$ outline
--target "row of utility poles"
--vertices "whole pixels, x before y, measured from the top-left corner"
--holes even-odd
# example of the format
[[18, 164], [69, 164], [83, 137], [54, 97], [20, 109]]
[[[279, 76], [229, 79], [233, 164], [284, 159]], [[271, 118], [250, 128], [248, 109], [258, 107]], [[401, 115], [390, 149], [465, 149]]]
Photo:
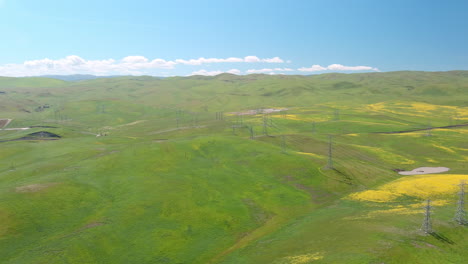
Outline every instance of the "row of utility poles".
[[[244, 125], [244, 115], [239, 114], [241, 115], [237, 115], [231, 126], [232, 130], [232, 134], [235, 135], [238, 128], [247, 128], [249, 132], [251, 140], [255, 139], [255, 134], [253, 125]], [[261, 118], [262, 118], [261, 126], [262, 128], [262, 135], [266, 136], [270, 136], [270, 127], [276, 127], [273, 122], [269, 115], [264, 113]], [[328, 165], [325, 167], [329, 169], [334, 169], [333, 164], [333, 158], [332, 151], [333, 151], [332, 147], [333, 143], [332, 141], [333, 137], [329, 134], [328, 153]], [[286, 139], [286, 135], [282, 134], [281, 137], [281, 148], [283, 153], [285, 153], [287, 148]], [[216, 112], [216, 120], [220, 121], [224, 120], [224, 112]], [[312, 133], [316, 133], [316, 123], [314, 120], [312, 123], [312, 130], [311, 128]], [[339, 120], [339, 111], [335, 111], [334, 114], [335, 120]]]

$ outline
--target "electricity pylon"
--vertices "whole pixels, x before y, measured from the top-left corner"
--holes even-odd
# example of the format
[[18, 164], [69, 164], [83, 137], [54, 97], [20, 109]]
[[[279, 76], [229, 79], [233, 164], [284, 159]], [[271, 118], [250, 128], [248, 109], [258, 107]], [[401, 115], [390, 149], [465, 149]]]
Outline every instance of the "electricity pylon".
[[433, 233], [432, 227], [431, 216], [431, 208], [432, 208], [430, 199], [429, 198], [426, 202], [426, 204], [424, 207], [424, 219], [421, 230], [426, 234], [430, 234]]
[[282, 135], [282, 153], [286, 153], [286, 142], [285, 135]]
[[338, 121], [339, 119], [340, 121], [340, 113], [339, 109], [335, 109], [334, 114], [334, 120]]
[[465, 181], [461, 181], [458, 185], [460, 188], [459, 195], [459, 199], [457, 203], [457, 208], [455, 216], [455, 220], [458, 224], [463, 225], [467, 223], [466, 216], [466, 212], [464, 207], [465, 201], [465, 187], [466, 183]]
[[432, 125], [430, 121], [429, 120], [428, 125], [426, 136], [432, 136]]
[[264, 135], [268, 135], [268, 128], [267, 130], [268, 122], [267, 124], [268, 120], [267, 117], [264, 113], [263, 118], [263, 133]]
[[327, 168], [330, 169], [334, 169], [333, 164], [333, 148], [332, 135], [329, 135], [328, 153], [328, 161]]

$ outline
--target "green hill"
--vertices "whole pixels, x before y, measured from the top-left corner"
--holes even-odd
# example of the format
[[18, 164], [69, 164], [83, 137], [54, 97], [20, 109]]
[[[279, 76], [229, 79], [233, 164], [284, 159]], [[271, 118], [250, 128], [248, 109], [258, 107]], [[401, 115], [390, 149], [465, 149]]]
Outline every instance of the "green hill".
[[[231, 75], [154, 78], [150, 76], [102, 78], [72, 82], [43, 78], [0, 78], [0, 119], [13, 119], [0, 133], [0, 263], [331, 263], [463, 263], [468, 256], [464, 249], [468, 246], [467, 230], [453, 221], [458, 181], [468, 178], [468, 71], [446, 72], [398, 72], [301, 76], [281, 75]], [[425, 235], [419, 230], [423, 220], [423, 200], [433, 199], [433, 235]], [[419, 167], [449, 167], [450, 172], [410, 177], [399, 175], [397, 170], [412, 170]]]

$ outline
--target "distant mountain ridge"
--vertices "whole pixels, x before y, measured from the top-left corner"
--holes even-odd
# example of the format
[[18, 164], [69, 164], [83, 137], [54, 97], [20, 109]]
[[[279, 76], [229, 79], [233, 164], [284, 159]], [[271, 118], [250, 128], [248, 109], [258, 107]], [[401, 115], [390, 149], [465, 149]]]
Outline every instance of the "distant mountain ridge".
[[[100, 76], [85, 74], [75, 74], [73, 75], [45, 75], [37, 76], [35, 77], [44, 78], [48, 78], [66, 81], [79, 81], [90, 80], [106, 78], [130, 77], [132, 77], [133, 76], [127, 75], [116, 75], [104, 76]], [[162, 79], [166, 77], [150, 76], [152, 77]], [[134, 76], [137, 77], [142, 77], [140, 76]]]
[[66, 81], [74, 81], [89, 80], [101, 78], [106, 78], [119, 77], [117, 76], [100, 76], [84, 74], [75, 74], [73, 75], [42, 75], [37, 77], [40, 77], [49, 78], [61, 80]]

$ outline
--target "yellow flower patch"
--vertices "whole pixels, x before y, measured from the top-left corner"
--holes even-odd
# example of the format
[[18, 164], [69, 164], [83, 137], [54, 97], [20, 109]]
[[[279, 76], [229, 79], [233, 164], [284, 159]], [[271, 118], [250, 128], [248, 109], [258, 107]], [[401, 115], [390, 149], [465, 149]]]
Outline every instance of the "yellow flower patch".
[[297, 115], [291, 114], [286, 114], [284, 115], [278, 114], [276, 115], [272, 115], [271, 117], [275, 118], [279, 118], [284, 119], [297, 121], [314, 122], [326, 121], [329, 119], [321, 118], [313, 118], [301, 117]]
[[454, 153], [455, 153], [455, 151], [447, 147], [435, 144], [432, 145], [435, 147], [441, 149], [447, 152]]
[[447, 115], [457, 116], [457, 119], [464, 120], [468, 119], [468, 108], [464, 107], [449, 106], [441, 105], [436, 105], [424, 103], [417, 102], [411, 103], [401, 103], [393, 102], [389, 103], [383, 102], [379, 102], [381, 103], [371, 104], [366, 106], [366, 109], [369, 110], [379, 112], [384, 112], [396, 114], [403, 114], [415, 116], [419, 116], [423, 117], [434, 112], [443, 113]]
[[410, 176], [404, 177], [384, 185], [375, 190], [369, 190], [352, 194], [347, 197], [353, 200], [376, 202], [390, 202], [402, 196], [409, 196], [424, 199], [435, 198], [452, 194], [456, 194], [457, 190], [456, 184], [463, 180], [468, 181], [468, 175], [456, 174], [428, 174], [426, 175]]
[[[346, 220], [357, 220], [374, 218], [387, 215], [405, 215], [418, 214], [422, 214], [423, 209], [426, 204], [425, 202], [420, 202], [422, 203], [417, 203], [406, 206], [401, 205], [390, 207], [390, 209], [375, 210], [363, 215], [355, 216], [345, 217]], [[443, 206], [449, 203], [447, 200], [433, 200], [431, 203], [432, 206]]]
[[316, 158], [323, 159], [324, 157], [313, 153], [301, 152], [296, 152], [297, 154], [306, 155]]
[[385, 190], [369, 190], [352, 194], [348, 197], [354, 200], [362, 201], [379, 202], [386, 202], [391, 201], [397, 198], [399, 196], [397, 195]]
[[296, 264], [304, 264], [309, 263], [313, 261], [323, 259], [323, 255], [322, 255], [319, 253], [313, 253], [309, 254], [306, 254], [302, 255], [292, 256], [284, 258], [284, 261], [283, 261], [279, 263]]
[[351, 145], [360, 148], [365, 149], [373, 153], [383, 160], [388, 161], [386, 162], [397, 164], [395, 163], [402, 164], [413, 164], [416, 162], [414, 161], [406, 158], [400, 155], [389, 152], [384, 150], [380, 148], [367, 146], [361, 145]]

